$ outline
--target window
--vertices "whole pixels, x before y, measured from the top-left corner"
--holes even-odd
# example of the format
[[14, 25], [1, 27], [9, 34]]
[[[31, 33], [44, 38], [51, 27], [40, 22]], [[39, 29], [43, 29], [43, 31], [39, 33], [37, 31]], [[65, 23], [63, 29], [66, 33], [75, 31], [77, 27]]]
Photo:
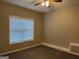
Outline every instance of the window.
[[33, 19], [25, 18], [14, 16], [10, 16], [9, 19], [10, 19], [9, 22], [9, 43], [12, 44], [24, 42], [29, 41], [35, 39], [33, 38], [34, 36], [34, 20]]

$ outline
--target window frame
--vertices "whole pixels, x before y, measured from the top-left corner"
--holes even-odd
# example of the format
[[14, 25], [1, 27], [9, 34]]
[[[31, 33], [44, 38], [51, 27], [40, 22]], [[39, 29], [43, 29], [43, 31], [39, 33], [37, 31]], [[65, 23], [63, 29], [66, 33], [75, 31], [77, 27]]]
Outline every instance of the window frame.
[[[15, 44], [27, 42], [34, 41], [34, 32], [35, 22], [33, 18], [28, 18], [17, 16], [10, 15], [9, 18], [9, 44]], [[33, 29], [32, 34], [32, 39], [23, 40], [23, 39], [19, 41], [10, 42], [10, 17], [17, 17], [19, 19], [20, 18], [21, 19], [22, 17], [22, 20], [29, 19], [27, 20], [32, 20], [33, 22], [33, 27], [32, 31]]]

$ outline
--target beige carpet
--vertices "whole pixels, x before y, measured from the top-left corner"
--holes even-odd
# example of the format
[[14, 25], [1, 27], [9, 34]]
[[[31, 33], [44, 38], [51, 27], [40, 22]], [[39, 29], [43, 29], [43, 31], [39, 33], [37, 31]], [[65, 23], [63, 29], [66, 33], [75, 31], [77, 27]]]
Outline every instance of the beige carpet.
[[39, 45], [41, 46], [34, 47], [30, 49], [26, 49], [26, 50], [15, 53], [9, 55], [10, 57], [10, 59], [79, 59], [79, 56], [77, 56], [70, 54], [59, 51], [45, 46]]

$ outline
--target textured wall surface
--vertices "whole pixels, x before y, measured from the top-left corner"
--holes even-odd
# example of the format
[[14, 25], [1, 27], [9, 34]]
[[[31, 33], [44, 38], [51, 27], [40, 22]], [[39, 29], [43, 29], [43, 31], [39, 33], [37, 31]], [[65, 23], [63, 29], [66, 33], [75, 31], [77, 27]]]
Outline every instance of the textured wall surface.
[[[2, 23], [2, 26], [0, 27], [1, 29], [0, 30], [1, 32], [0, 33], [1, 37], [0, 37], [0, 53], [7, 52], [7, 51], [12, 51], [17, 49], [24, 48], [24, 47], [32, 46], [33, 45], [39, 44], [42, 41], [42, 15], [44, 14], [27, 9], [26, 9], [13, 5], [7, 3], [4, 3], [4, 2], [0, 2], [0, 6], [1, 8], [0, 8], [0, 22], [1, 22], [0, 24]], [[34, 18], [35, 26], [34, 30], [35, 32], [34, 32], [34, 41], [31, 41], [31, 42], [19, 43], [19, 44], [13, 44], [13, 45], [11, 45], [9, 44], [9, 15], [20, 16], [20, 17], [25, 17], [25, 18]], [[1, 13], [3, 13], [1, 14]], [[2, 9], [2, 10], [1, 9]], [[2, 22], [1, 21], [2, 21]]]
[[44, 27], [43, 25], [44, 29], [43, 27], [44, 31], [44, 41], [47, 43], [55, 45], [66, 48], [70, 48], [69, 47], [70, 42], [78, 43], [79, 45], [79, 2], [77, 2], [78, 0], [77, 1], [75, 0], [75, 2], [71, 0], [64, 0], [63, 5], [64, 3], [64, 7], [63, 8], [55, 9], [55, 10], [45, 14], [44, 19], [43, 23], [44, 21]]

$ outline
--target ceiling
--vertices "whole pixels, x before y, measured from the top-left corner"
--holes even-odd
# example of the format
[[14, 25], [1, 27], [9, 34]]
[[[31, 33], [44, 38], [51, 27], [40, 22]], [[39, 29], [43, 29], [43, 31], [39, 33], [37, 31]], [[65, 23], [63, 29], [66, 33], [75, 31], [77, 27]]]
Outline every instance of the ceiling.
[[42, 0], [2, 0], [11, 4], [12, 4], [22, 7], [34, 10], [36, 11], [45, 13], [50, 11], [56, 8], [60, 7], [65, 4], [65, 5], [69, 4], [78, 3], [79, 5], [79, 0], [63, 0], [63, 2], [61, 3], [53, 3], [51, 8], [48, 8], [40, 5], [38, 6], [34, 6], [37, 2], [44, 1]]

